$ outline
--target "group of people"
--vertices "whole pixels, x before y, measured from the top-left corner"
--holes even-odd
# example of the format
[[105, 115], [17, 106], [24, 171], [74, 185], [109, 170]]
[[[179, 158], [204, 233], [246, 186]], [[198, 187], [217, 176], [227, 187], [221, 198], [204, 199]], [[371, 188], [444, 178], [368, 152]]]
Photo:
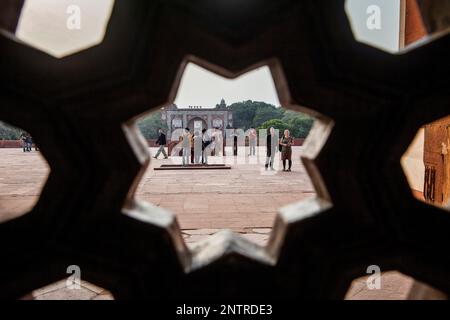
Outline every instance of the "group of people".
[[[189, 162], [190, 156], [193, 164], [208, 164], [208, 156], [213, 150], [213, 138], [209, 136], [205, 128], [201, 132], [197, 130], [192, 135], [189, 128], [185, 128], [179, 138], [179, 145], [181, 146], [182, 158], [182, 163], [185, 167]], [[283, 165], [283, 171], [291, 172], [292, 166], [292, 147], [294, 143], [294, 138], [290, 135], [290, 131], [286, 129], [279, 140], [274, 127], [267, 129], [266, 152], [265, 170], [274, 170], [274, 162], [276, 153], [281, 151], [281, 158]], [[169, 159], [165, 149], [167, 139], [165, 134], [161, 128], [158, 129], [159, 136], [156, 142], [159, 148], [154, 158], [157, 159], [162, 152], [164, 159]], [[249, 131], [249, 156], [256, 156], [257, 137], [256, 130], [252, 127]], [[237, 134], [234, 137], [234, 155], [237, 156]]]
[[[30, 152], [32, 151], [33, 143], [33, 139], [31, 135], [27, 133], [22, 133], [20, 138], [22, 142], [23, 153], [24, 152]], [[36, 144], [35, 146], [35, 150], [38, 151], [38, 148]]]
[[185, 128], [183, 135], [179, 137], [182, 148], [182, 163], [185, 167], [189, 162], [189, 157], [193, 157], [193, 164], [208, 164], [208, 155], [211, 151], [210, 147], [211, 145], [211, 137], [207, 133], [207, 129], [202, 129], [201, 134], [197, 129], [192, 136], [189, 128]]
[[[185, 128], [183, 134], [179, 138], [179, 143], [182, 148], [182, 162], [184, 166], [188, 164], [191, 156], [194, 164], [208, 164], [208, 155], [211, 151], [210, 147], [212, 142], [211, 137], [207, 134], [207, 130], [205, 128], [200, 132], [196, 130], [192, 136], [189, 128]], [[161, 128], [158, 129], [159, 136], [156, 143], [160, 147], [154, 157], [156, 160], [162, 152], [164, 159], [168, 159], [168, 156], [165, 150], [165, 147], [167, 143], [167, 139], [165, 134]]]

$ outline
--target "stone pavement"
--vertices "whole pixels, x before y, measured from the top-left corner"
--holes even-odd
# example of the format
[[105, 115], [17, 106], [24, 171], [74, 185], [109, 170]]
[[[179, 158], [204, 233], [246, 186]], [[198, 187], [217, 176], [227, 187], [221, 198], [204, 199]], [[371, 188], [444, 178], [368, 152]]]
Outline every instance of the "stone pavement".
[[[202, 239], [220, 229], [230, 229], [243, 234], [248, 238], [262, 244], [267, 240], [277, 209], [285, 205], [314, 196], [314, 191], [310, 181], [299, 159], [301, 148], [295, 148], [293, 169], [290, 173], [277, 171], [273, 172], [264, 170], [264, 155], [257, 164], [257, 157], [226, 157], [210, 157], [210, 163], [228, 163], [232, 165], [232, 170], [161, 171], [154, 171], [153, 167], [182, 161], [179, 156], [167, 160], [153, 160], [141, 182], [136, 197], [170, 210], [176, 214], [187, 242], [191, 243]], [[49, 172], [49, 168], [39, 152], [24, 153], [19, 149], [0, 149], [0, 221], [5, 221], [21, 215], [30, 210], [36, 202]], [[155, 153], [156, 149], [151, 148], [151, 153]], [[281, 164], [277, 162], [279, 170]]]
[[367, 284], [368, 276], [359, 278], [353, 281], [351, 286], [348, 291], [345, 298], [348, 300], [406, 300], [413, 285], [414, 279], [395, 271], [390, 271], [382, 273], [381, 280], [381, 285], [380, 289], [369, 290]]
[[[282, 206], [314, 196], [314, 191], [310, 181], [299, 159], [301, 147], [294, 149], [294, 158], [293, 172], [265, 172], [264, 167], [264, 156], [260, 158], [259, 164], [256, 157], [246, 158], [246, 156], [221, 158], [210, 158], [210, 162], [226, 162], [234, 167], [230, 170], [160, 171], [151, 170], [157, 165], [175, 163], [181, 160], [177, 157], [167, 160], [153, 160], [137, 191], [137, 198], [147, 201], [170, 210], [176, 214], [185, 239], [189, 246], [203, 240], [221, 229], [228, 228], [261, 245], [266, 243], [278, 208]], [[32, 208], [38, 197], [49, 171], [48, 167], [38, 152], [24, 153], [19, 149], [0, 149], [0, 221], [5, 221], [23, 214]], [[382, 281], [383, 285], [382, 290], [368, 290], [364, 278], [355, 280], [347, 295], [347, 299], [405, 299], [412, 283], [412, 279], [395, 273], [392, 275], [388, 273]], [[113, 299], [107, 291], [83, 281], [80, 290], [68, 290], [63, 280], [36, 290], [23, 298], [48, 300], [55, 299]], [[156, 149], [151, 149], [153, 155]]]
[[78, 288], [70, 289], [67, 287], [66, 280], [62, 280], [57, 282], [33, 291], [33, 292], [22, 298], [22, 300], [114, 300], [114, 298], [110, 292], [106, 290], [96, 286], [88, 282], [81, 280], [80, 287]]
[[[315, 196], [314, 190], [307, 174], [300, 161], [301, 148], [296, 146], [294, 151], [292, 172], [282, 172], [282, 163], [277, 159], [276, 163], [278, 171], [265, 171], [264, 167], [265, 159], [265, 151], [261, 149], [261, 157], [248, 157], [244, 155], [236, 157], [209, 157], [209, 163], [225, 163], [232, 166], [232, 170], [159, 171], [151, 170], [163, 164], [177, 164], [181, 162], [180, 157], [172, 157], [166, 160], [153, 160], [137, 191], [137, 198], [147, 201], [176, 213], [185, 241], [190, 244], [204, 239], [221, 229], [230, 229], [241, 234], [250, 240], [260, 244], [266, 243], [278, 209], [283, 206]], [[152, 155], [157, 151], [151, 148]]]
[[[378, 290], [369, 290], [367, 287], [367, 277], [362, 277], [354, 280], [345, 298], [347, 300], [406, 300], [415, 280], [398, 272], [392, 271], [382, 273], [381, 282], [381, 288]], [[67, 289], [65, 279], [55, 283], [36, 290], [22, 299], [33, 300], [113, 300], [114, 298], [111, 293], [103, 289], [89, 283], [85, 281], [81, 281], [81, 287], [78, 289]]]
[[[381, 282], [381, 288], [378, 290], [369, 290], [367, 286], [367, 277], [362, 277], [354, 280], [345, 297], [346, 300], [406, 300], [415, 280], [396, 271], [382, 273]], [[81, 287], [78, 289], [67, 289], [65, 279], [55, 283], [33, 291], [28, 295], [22, 298], [28, 300], [113, 300], [114, 298], [110, 292], [91, 284], [85, 281], [81, 281]]]
[[38, 199], [49, 172], [49, 167], [39, 152], [34, 151], [25, 153], [20, 149], [0, 149], [0, 222], [15, 218], [31, 210]]

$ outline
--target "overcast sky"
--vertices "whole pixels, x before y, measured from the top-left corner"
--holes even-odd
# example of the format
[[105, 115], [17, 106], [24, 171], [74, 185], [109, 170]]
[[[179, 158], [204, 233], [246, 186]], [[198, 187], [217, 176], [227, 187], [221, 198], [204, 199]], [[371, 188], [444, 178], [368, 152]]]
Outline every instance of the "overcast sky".
[[186, 107], [191, 105], [194, 106], [213, 107], [220, 102], [222, 98], [229, 104], [246, 100], [263, 101], [278, 106], [280, 105], [271, 73], [268, 67], [261, 67], [232, 80], [227, 79], [217, 75], [194, 64], [189, 63], [183, 75], [175, 102], [179, 106]]

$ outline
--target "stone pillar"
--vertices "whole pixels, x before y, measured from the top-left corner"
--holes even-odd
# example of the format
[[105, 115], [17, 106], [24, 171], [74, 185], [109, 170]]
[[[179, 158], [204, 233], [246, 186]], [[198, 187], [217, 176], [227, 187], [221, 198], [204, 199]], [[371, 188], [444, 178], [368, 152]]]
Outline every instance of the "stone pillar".
[[208, 112], [207, 119], [207, 129], [211, 129], [212, 127], [212, 121], [211, 112]]
[[405, 0], [404, 26], [403, 45], [401, 43], [401, 48], [409, 45], [427, 36], [428, 32], [424, 23], [423, 18], [418, 5], [417, 0]]

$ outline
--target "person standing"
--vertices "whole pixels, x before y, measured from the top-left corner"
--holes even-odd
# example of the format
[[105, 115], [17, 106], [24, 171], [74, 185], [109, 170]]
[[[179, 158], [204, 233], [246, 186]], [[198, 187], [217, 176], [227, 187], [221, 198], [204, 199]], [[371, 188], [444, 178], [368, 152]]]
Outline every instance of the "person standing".
[[249, 140], [250, 154], [248, 155], [253, 156], [251, 155], [255, 156], [256, 155], [256, 151], [257, 137], [255, 128], [251, 127], [250, 129], [249, 136]]
[[21, 142], [22, 140], [22, 144], [23, 152], [27, 152], [27, 133], [26, 135], [23, 131], [20, 137]]
[[266, 159], [265, 168], [267, 171], [270, 166], [270, 170], [275, 170], [273, 166], [274, 164], [275, 155], [277, 151], [278, 147], [278, 140], [276, 136], [275, 135], [275, 130], [272, 126], [267, 130], [266, 151]]
[[199, 130], [195, 131], [193, 141], [194, 139], [194, 162], [195, 164], [199, 164], [201, 160], [202, 152], [202, 143], [203, 145], [202, 137], [200, 134]]
[[[282, 146], [281, 151], [281, 156], [283, 164], [283, 171], [285, 171], [291, 172], [292, 162], [292, 146], [294, 141], [292, 137], [290, 135], [290, 130], [286, 129], [283, 136], [280, 140], [280, 145]], [[288, 169], [286, 170], [286, 162], [288, 162]]]
[[202, 132], [202, 164], [208, 164], [208, 153], [211, 152], [210, 150], [211, 142], [211, 137], [208, 135], [207, 130], [208, 129], [203, 129]]
[[161, 128], [158, 129], [159, 136], [156, 142], [157, 145], [159, 145], [159, 149], [154, 157], [156, 160], [162, 152], [162, 155], [163, 153], [164, 159], [168, 159], [168, 156], [165, 150], [165, 147], [167, 143], [165, 134]]
[[233, 156], [235, 156], [235, 158], [238, 154], [238, 138], [237, 129], [235, 128], [234, 127], [232, 136], [233, 138]]
[[191, 153], [192, 139], [189, 128], [185, 128], [182, 138], [182, 163], [184, 167], [187, 164], [189, 164], [189, 158]]
[[31, 152], [32, 150], [33, 140], [31, 135], [29, 134], [27, 134], [26, 139], [26, 148], [27, 152]]

